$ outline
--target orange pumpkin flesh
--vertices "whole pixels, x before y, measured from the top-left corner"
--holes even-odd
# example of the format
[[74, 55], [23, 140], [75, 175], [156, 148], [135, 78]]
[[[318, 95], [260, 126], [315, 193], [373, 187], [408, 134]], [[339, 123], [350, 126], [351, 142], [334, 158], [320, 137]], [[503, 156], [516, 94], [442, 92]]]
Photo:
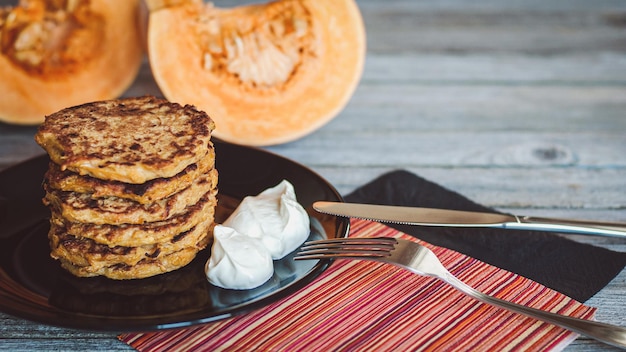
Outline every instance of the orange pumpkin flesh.
[[67, 107], [92, 101], [110, 99], [121, 95], [132, 83], [138, 72], [144, 52], [138, 28], [139, 0], [110, 1], [106, 0], [23, 0], [17, 7], [0, 9], [0, 121], [18, 124], [40, 124], [46, 115]]
[[216, 123], [215, 136], [229, 142], [250, 145], [269, 145], [292, 141], [313, 131], [329, 121], [341, 111], [352, 95], [362, 74], [365, 56], [365, 31], [360, 13], [354, 0], [281, 0], [265, 4], [248, 5], [229, 9], [216, 8], [199, 0], [147, 0], [150, 11], [148, 34], [148, 50], [151, 68], [155, 79], [165, 97], [178, 103], [192, 104], [210, 114]]

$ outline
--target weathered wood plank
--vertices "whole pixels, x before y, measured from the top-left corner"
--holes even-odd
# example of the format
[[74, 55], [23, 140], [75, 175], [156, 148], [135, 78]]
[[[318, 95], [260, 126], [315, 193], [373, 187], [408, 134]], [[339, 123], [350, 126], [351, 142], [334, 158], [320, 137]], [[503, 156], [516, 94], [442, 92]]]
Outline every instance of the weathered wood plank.
[[61, 339], [78, 337], [85, 338], [96, 339], [109, 338], [116, 335], [112, 332], [103, 332], [73, 329], [69, 329], [47, 325], [44, 325], [26, 320], [16, 320], [13, 316], [0, 312], [0, 325], [5, 328], [11, 328], [13, 331], [12, 338], [57, 338]]
[[346, 110], [333, 121], [336, 125], [332, 126], [333, 131], [341, 132], [349, 130], [360, 132], [378, 130], [382, 132], [404, 131], [408, 128], [417, 131], [456, 130], [503, 130], [538, 131], [552, 130], [561, 131], [617, 130], [625, 128], [626, 124], [623, 114], [626, 104], [626, 86], [581, 87], [576, 85], [559, 87], [512, 85], [464, 85], [426, 84], [391, 84], [361, 85]]
[[452, 84], [474, 86], [492, 85], [496, 86], [519, 85], [566, 86], [584, 89], [590, 86], [624, 86], [626, 82], [626, 56], [622, 53], [607, 53], [589, 52], [561, 54], [548, 56], [509, 54], [490, 55], [482, 53], [462, 55], [427, 53], [414, 53], [397, 55], [368, 52], [362, 82], [367, 85], [382, 84], [395, 84], [448, 85]]
[[[554, 168], [537, 169], [523, 168], [440, 168], [360, 166], [354, 167], [350, 166], [340, 167], [315, 166], [311, 168], [324, 177], [344, 195], [348, 192], [382, 174], [398, 168], [402, 168], [464, 195], [477, 202], [494, 208], [561, 209], [575, 208], [617, 210], [626, 209], [626, 199], [622, 190], [626, 190], [626, 169], [576, 169]], [[626, 214], [622, 212], [617, 220], [626, 221]]]
[[[624, 9], [626, 6], [622, 0], [599, 0], [591, 2], [587, 0], [549, 1], [537, 0], [529, 0], [510, 2], [503, 2], [499, 0], [478, 0], [469, 2], [456, 0], [424, 0], [417, 2], [413, 0], [387, 0], [383, 2], [376, 0], [356, 0], [360, 6], [366, 6], [381, 9], [392, 7], [404, 8], [408, 11], [432, 11], [449, 10], [462, 11], [467, 13], [471, 13], [475, 11], [481, 11], [499, 9], [506, 9], [517, 12], [529, 12], [533, 13], [563, 11], [602, 11], [618, 9]], [[237, 3], [248, 2], [251, 0], [218, 0], [216, 4], [229, 3]]]
[[604, 2], [593, 8], [588, 4], [577, 3], [566, 6], [562, 4], [540, 4], [536, 2], [519, 2], [514, 5], [489, 1], [480, 1], [461, 6], [448, 1], [441, 3], [426, 2], [416, 5], [406, 1], [377, 2], [371, 1], [359, 1], [368, 33], [368, 47], [371, 52], [394, 52], [398, 53], [415, 52], [452, 52], [458, 54], [477, 52], [486, 53], [520, 52], [539, 55], [551, 55], [556, 53], [585, 51], [614, 51], [623, 52], [626, 45], [624, 41], [623, 20], [626, 9], [624, 3], [612, 2]]
[[[62, 328], [35, 323], [27, 320], [17, 319], [4, 313], [0, 313], [0, 350], [5, 351], [43, 351], [47, 350], [54, 351], [68, 351], [72, 350], [95, 351], [132, 351], [133, 349], [116, 339], [116, 333], [110, 332], [99, 332]], [[11, 335], [3, 334], [4, 331], [11, 331]]]
[[[605, 166], [611, 168], [626, 167], [626, 140], [621, 132], [567, 132], [562, 133], [550, 132], [543, 133], [532, 131], [476, 131], [469, 129], [463, 131], [461, 126], [458, 131], [436, 132], [408, 130], [403, 132], [386, 130], [382, 128], [377, 131], [360, 131], [358, 135], [336, 133], [322, 133], [299, 141], [294, 145], [275, 146], [267, 149], [310, 166], [322, 165], [327, 166], [337, 165], [348, 166], [387, 166], [391, 167], [395, 165], [441, 167], [478, 167], [482, 166], [503, 167], [534, 166], [572, 166], [590, 168]], [[383, 158], [379, 151], [386, 151]]]
[[2, 152], [0, 155], [0, 171], [4, 168], [40, 154], [45, 153], [35, 142], [29, 132], [28, 134], [14, 135], [3, 135], [0, 139], [0, 149]]
[[0, 350], [13, 352], [52, 351], [58, 352], [65, 351], [135, 351], [134, 349], [113, 337], [105, 339], [74, 338], [70, 339], [55, 339], [51, 338], [45, 339], [30, 338], [18, 339], [4, 339], [0, 338]]

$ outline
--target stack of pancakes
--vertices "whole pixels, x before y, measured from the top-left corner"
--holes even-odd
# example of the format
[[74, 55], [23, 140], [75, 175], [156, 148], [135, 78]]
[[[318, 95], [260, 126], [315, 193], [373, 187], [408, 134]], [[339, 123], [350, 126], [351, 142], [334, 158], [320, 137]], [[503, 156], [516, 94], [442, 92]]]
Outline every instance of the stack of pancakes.
[[152, 97], [140, 97], [90, 103], [62, 110], [47, 117], [34, 138], [49, 154], [51, 161], [43, 182], [45, 193], [44, 202], [51, 210], [49, 237], [52, 257], [59, 260], [62, 267], [78, 277], [104, 276], [114, 279], [132, 279], [148, 277], [178, 269], [192, 261], [198, 252], [207, 246], [212, 237], [216, 204], [218, 174], [215, 168], [215, 153], [210, 139], [214, 124], [209, 116], [191, 106], [183, 106]]

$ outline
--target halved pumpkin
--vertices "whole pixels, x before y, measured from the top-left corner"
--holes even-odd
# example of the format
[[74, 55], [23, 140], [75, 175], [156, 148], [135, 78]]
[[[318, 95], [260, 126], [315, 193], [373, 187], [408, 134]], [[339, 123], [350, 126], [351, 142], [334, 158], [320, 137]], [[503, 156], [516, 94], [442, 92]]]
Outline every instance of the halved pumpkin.
[[17, 7], [0, 9], [0, 121], [19, 124], [36, 124], [44, 121], [44, 116], [64, 108], [92, 101], [114, 98], [122, 94], [134, 80], [138, 72], [144, 52], [139, 29], [139, 0], [112, 1], [108, 0], [22, 0]]
[[365, 31], [361, 15], [354, 0], [280, 0], [265, 4], [255, 4], [225, 9], [217, 8], [200, 0], [147, 0], [150, 11], [148, 33], [148, 54], [153, 75], [164, 96], [169, 100], [185, 104], [192, 104], [208, 113], [216, 122], [215, 136], [229, 142], [248, 145], [271, 145], [295, 140], [317, 129], [337, 115], [349, 101], [361, 77], [365, 58]]

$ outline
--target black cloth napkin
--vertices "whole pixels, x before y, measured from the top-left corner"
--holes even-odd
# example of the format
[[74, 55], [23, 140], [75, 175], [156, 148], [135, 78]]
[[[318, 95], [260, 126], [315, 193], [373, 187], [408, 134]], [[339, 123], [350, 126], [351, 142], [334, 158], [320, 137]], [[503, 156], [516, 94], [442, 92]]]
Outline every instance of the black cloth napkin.
[[[389, 224], [391, 227], [435, 245], [448, 248], [531, 279], [581, 302], [586, 301], [610, 282], [626, 266], [626, 254], [576, 242], [554, 233], [531, 231], [479, 228], [426, 227], [405, 225]], [[399, 170], [385, 174], [345, 196], [346, 202], [439, 208], [472, 211], [495, 211], [472, 201], [461, 195], [404, 170]]]

